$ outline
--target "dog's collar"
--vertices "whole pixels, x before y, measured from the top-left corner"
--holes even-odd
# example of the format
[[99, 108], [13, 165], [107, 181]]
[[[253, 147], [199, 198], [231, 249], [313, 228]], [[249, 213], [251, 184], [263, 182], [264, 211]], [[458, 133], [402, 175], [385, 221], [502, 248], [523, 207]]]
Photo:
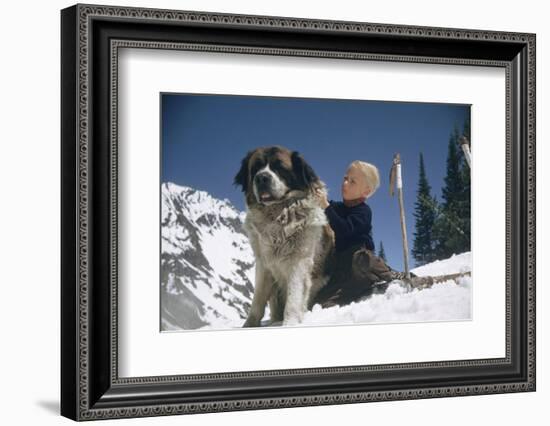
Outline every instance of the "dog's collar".
[[271, 208], [278, 207], [282, 209], [288, 208], [298, 203], [307, 199], [309, 195], [303, 191], [295, 190], [289, 190], [283, 195], [284, 199], [277, 201], [273, 201], [268, 204], [263, 203], [257, 200], [258, 205], [264, 208]]

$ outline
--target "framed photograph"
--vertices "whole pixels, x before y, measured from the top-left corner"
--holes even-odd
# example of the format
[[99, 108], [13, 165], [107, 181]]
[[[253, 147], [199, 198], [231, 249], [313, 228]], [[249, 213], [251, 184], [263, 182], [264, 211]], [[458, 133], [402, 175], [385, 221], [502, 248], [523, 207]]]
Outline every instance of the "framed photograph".
[[86, 5], [76, 5], [61, 11], [62, 85], [62, 291], [61, 414], [75, 421], [531, 391], [535, 391], [535, 35], [519, 33]]
[[[161, 156], [160, 331], [217, 330], [252, 326], [300, 326], [472, 319], [470, 217], [471, 204], [470, 171], [466, 157], [459, 152], [461, 136], [470, 142], [470, 106], [461, 104], [247, 96], [209, 94], [161, 93]], [[387, 186], [379, 169], [384, 165], [392, 171], [394, 151], [399, 151], [400, 188], [418, 180], [419, 197], [403, 196], [403, 209], [389, 191], [378, 190]], [[292, 312], [292, 281], [301, 287], [304, 280], [295, 276], [309, 258], [313, 253], [310, 288], [303, 312]], [[415, 267], [409, 282], [403, 267], [403, 244], [400, 211], [419, 218], [410, 231]], [[318, 199], [309, 187], [322, 188], [339, 200]], [[261, 302], [261, 285], [273, 287]], [[431, 194], [444, 191], [444, 199], [438, 204]], [[408, 170], [403, 163], [409, 158], [415, 163]], [[253, 322], [257, 309], [264, 310]], [[370, 187], [366, 196], [361, 186]]]

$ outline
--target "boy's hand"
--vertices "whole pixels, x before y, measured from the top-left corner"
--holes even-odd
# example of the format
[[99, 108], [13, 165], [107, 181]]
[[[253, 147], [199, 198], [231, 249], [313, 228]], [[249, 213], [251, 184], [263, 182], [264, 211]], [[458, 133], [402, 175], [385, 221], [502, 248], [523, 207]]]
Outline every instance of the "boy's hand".
[[326, 192], [320, 189], [317, 189], [315, 193], [316, 199], [317, 199], [320, 206], [324, 209], [328, 207], [329, 205], [329, 203], [327, 199]]

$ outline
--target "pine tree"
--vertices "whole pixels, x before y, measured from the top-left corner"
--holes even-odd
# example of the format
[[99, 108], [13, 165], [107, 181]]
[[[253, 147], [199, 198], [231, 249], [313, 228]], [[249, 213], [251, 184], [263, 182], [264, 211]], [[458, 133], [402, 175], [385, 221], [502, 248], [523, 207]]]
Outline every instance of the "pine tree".
[[378, 253], [378, 257], [379, 257], [385, 261], [383, 262], [387, 262], [387, 261], [383, 245], [382, 241], [380, 241], [379, 249]]
[[415, 203], [415, 210], [414, 215], [415, 219], [415, 226], [414, 239], [412, 253], [417, 264], [421, 265], [435, 260], [434, 245], [432, 235], [432, 231], [436, 215], [437, 201], [430, 195], [431, 189], [426, 176], [424, 162], [422, 152], [420, 154], [419, 177], [417, 195], [417, 200]]
[[[459, 155], [459, 148], [458, 144], [459, 136], [458, 128], [455, 126], [454, 130], [449, 138], [446, 175], [444, 179], [444, 186], [442, 190], [442, 205], [439, 211], [434, 225], [433, 232], [435, 243], [435, 251], [438, 258], [444, 258], [449, 257], [453, 254], [462, 252], [468, 250], [470, 237], [470, 233], [469, 224], [465, 223], [466, 203], [464, 202], [466, 191], [464, 187], [465, 183], [465, 176], [464, 169], [462, 165], [464, 161], [463, 156]], [[469, 197], [469, 185], [468, 187], [468, 199]], [[469, 221], [469, 213], [467, 217]]]

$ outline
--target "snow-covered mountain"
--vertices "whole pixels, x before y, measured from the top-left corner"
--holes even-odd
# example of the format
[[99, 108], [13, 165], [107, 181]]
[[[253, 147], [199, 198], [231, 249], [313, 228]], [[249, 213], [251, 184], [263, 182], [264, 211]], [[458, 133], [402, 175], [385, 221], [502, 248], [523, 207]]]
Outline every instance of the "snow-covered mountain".
[[249, 309], [253, 293], [254, 271], [254, 257], [246, 236], [242, 228], [244, 213], [240, 212], [227, 200], [218, 200], [206, 192], [170, 183], [163, 183], [161, 189], [162, 194], [161, 217], [161, 314], [162, 330], [195, 329], [214, 324], [220, 327], [230, 327], [242, 324]]

